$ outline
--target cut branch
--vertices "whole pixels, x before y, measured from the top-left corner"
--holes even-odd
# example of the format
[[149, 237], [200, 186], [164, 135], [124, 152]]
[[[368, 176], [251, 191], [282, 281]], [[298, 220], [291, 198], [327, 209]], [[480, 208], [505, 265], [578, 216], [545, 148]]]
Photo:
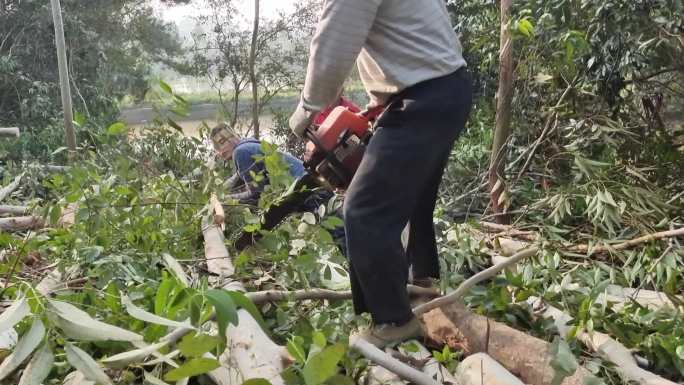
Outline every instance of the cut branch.
[[621, 243], [613, 245], [605, 245], [597, 246], [592, 248], [588, 245], [580, 245], [569, 247], [567, 250], [571, 252], [581, 253], [585, 253], [589, 256], [606, 252], [623, 250], [645, 243], [656, 240], [684, 236], [684, 228], [681, 228], [672, 230], [654, 233], [646, 235]]
[[[588, 333], [584, 331], [577, 334], [576, 338], [582, 342], [588, 348], [597, 353], [605, 360], [614, 364], [617, 372], [628, 382], [634, 382], [644, 385], [676, 385], [676, 383], [643, 369], [637, 365], [637, 363], [629, 349], [606, 334], [595, 331]], [[569, 333], [571, 327], [567, 325], [572, 319], [572, 317], [558, 308], [544, 304], [545, 308], [543, 316], [553, 319], [560, 335], [565, 338]], [[530, 297], [529, 301], [535, 302], [539, 300], [538, 298]]]
[[385, 368], [391, 372], [395, 373], [402, 378], [408, 380], [417, 385], [438, 385], [438, 383], [427, 375], [411, 367], [392, 357], [361, 338], [352, 338], [350, 341], [350, 347], [360, 353], [372, 362]]
[[413, 309], [414, 315], [419, 316], [433, 309], [449, 305], [458, 301], [473, 287], [477, 284], [483, 281], [493, 277], [506, 268], [514, 265], [526, 258], [536, 255], [538, 248], [534, 247], [520, 251], [503, 262], [490, 267], [476, 274], [465, 281], [453, 292], [445, 296], [437, 298], [424, 304], [420, 305]]
[[[305, 290], [287, 291], [272, 290], [246, 293], [247, 297], [256, 304], [261, 304], [267, 302], [289, 300], [293, 301], [310, 300], [347, 300], [352, 298], [352, 291], [341, 291], [322, 289], [303, 289]], [[440, 295], [438, 290], [411, 285], [407, 285], [407, 290], [410, 296], [422, 296], [435, 297]]]

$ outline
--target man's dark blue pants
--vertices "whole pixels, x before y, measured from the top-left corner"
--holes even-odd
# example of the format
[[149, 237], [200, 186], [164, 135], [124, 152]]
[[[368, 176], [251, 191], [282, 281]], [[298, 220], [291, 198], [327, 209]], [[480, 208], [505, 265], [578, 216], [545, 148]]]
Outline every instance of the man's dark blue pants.
[[[377, 122], [375, 132], [367, 148], [363, 159], [347, 191], [344, 206], [344, 217], [354, 305], [357, 313], [370, 312], [375, 323], [405, 324], [413, 317], [406, 289], [410, 264], [415, 278], [439, 277], [439, 266], [433, 222], [433, 213], [443, 172], [455, 141], [464, 128], [472, 103], [471, 79], [464, 68], [449, 75], [422, 82], [401, 92], [391, 99], [386, 110]], [[402, 229], [410, 222], [408, 246], [405, 252], [400, 239]]]

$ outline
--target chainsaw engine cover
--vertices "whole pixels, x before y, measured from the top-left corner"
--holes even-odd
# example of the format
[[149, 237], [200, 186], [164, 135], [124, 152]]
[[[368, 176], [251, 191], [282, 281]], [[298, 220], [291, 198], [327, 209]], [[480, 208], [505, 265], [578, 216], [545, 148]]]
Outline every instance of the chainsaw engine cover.
[[370, 125], [366, 117], [352, 112], [343, 107], [336, 107], [317, 130], [309, 133], [310, 140], [307, 144], [305, 156], [305, 166], [334, 188], [344, 189], [348, 186], [362, 159], [365, 148], [371, 136]]

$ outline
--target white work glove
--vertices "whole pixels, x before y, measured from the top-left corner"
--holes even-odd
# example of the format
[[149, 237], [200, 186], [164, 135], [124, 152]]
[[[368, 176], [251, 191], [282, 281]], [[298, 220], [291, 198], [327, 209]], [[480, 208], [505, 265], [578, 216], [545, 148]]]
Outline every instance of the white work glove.
[[315, 118], [317, 112], [310, 111], [306, 110], [301, 101], [294, 112], [291, 116], [289, 120], [289, 126], [292, 131], [299, 137], [303, 137], [306, 129], [311, 125]]

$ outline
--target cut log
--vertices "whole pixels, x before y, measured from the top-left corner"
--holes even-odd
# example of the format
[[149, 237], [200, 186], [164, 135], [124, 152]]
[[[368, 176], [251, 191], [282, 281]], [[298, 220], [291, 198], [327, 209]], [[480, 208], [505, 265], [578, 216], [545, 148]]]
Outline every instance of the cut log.
[[20, 131], [18, 127], [9, 127], [5, 128], [0, 128], [0, 137], [20, 137]]
[[0, 202], [1, 202], [11, 194], [19, 185], [23, 176], [23, 174], [19, 174], [21, 175], [16, 176], [14, 180], [6, 186], [2, 188], [0, 188]]
[[[612, 338], [607, 334], [596, 331], [589, 333], [581, 330], [576, 336], [587, 348], [599, 354], [603, 359], [612, 363], [615, 365], [615, 369], [623, 378], [627, 382], [633, 382], [644, 385], [678, 385], [674, 382], [639, 367], [636, 361], [629, 350], [622, 344]], [[568, 323], [572, 320], [571, 316], [559, 309], [549, 305], [543, 304], [544, 308], [542, 315], [552, 319], [561, 337], [567, 336], [570, 330]], [[529, 301], [534, 302], [538, 302], [538, 298], [530, 297]]]
[[2, 205], [0, 205], [0, 215], [6, 214], [18, 216], [22, 216], [27, 214], [29, 210], [28, 207], [24, 206]]
[[13, 232], [39, 229], [44, 227], [45, 223], [42, 217], [34, 216], [21, 216], [23, 217], [18, 217], [0, 218], [0, 231]]
[[521, 381], [500, 364], [487, 354], [483, 353], [476, 353], [466, 358], [459, 364], [456, 372], [460, 385], [525, 385]]
[[[455, 349], [463, 349], [468, 355], [482, 352], [487, 353], [514, 375], [527, 384], [538, 385], [550, 385], [554, 376], [554, 370], [550, 364], [553, 357], [550, 343], [534, 337], [503, 324], [473, 313], [464, 308], [462, 304], [453, 304], [447, 307], [435, 309], [423, 315], [422, 319], [426, 327], [428, 337], [440, 344], [446, 344]], [[579, 366], [575, 373], [563, 380], [562, 385], [583, 385], [585, 379], [592, 375], [584, 368]]]

